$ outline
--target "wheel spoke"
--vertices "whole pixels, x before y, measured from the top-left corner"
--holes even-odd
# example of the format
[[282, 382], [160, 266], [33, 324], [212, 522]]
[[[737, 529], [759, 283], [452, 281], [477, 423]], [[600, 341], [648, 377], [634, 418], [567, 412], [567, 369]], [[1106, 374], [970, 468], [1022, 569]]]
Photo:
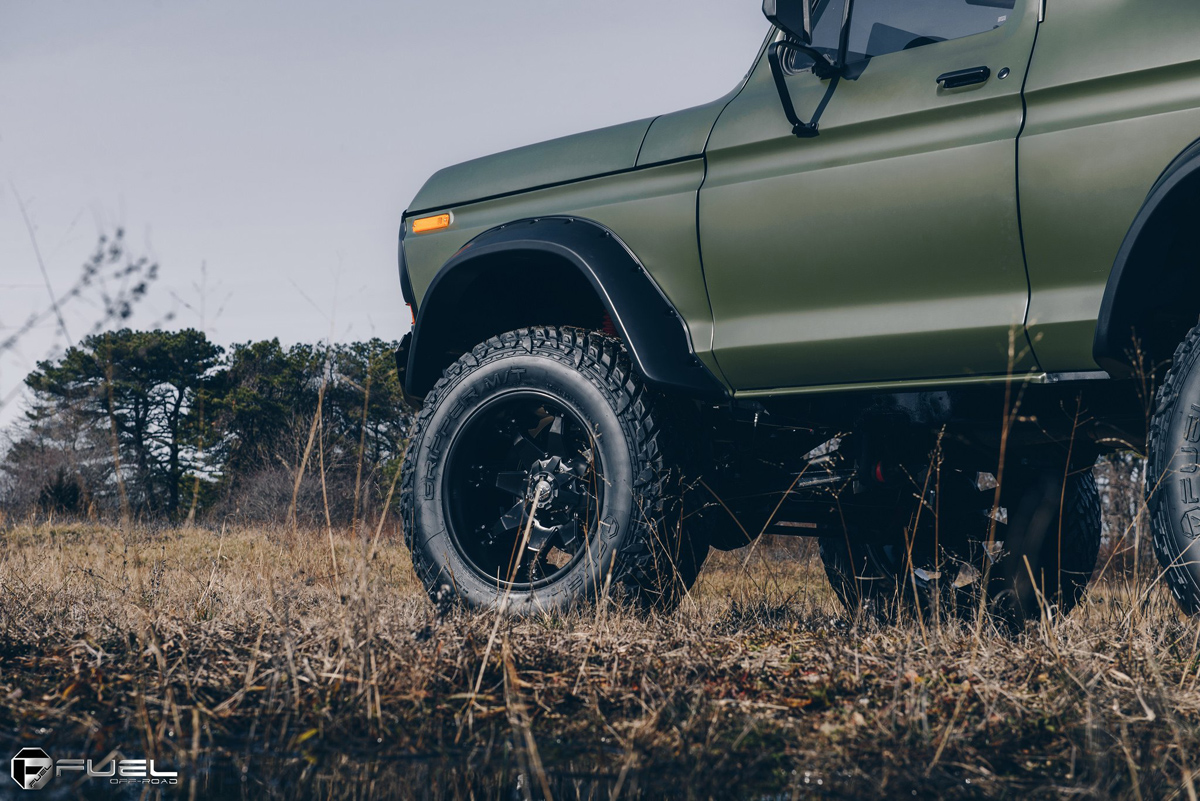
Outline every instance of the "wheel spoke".
[[529, 482], [528, 475], [525, 471], [504, 471], [497, 474], [495, 483], [495, 487], [508, 493], [519, 497], [524, 498], [528, 489]]
[[535, 522], [531, 529], [529, 542], [527, 548], [536, 553], [540, 553], [549, 541], [557, 532], [557, 528], [545, 528], [539, 525]]
[[557, 490], [556, 500], [560, 506], [572, 510], [578, 510], [585, 496], [577, 492], [569, 486], [563, 486]]
[[565, 457], [564, 418], [560, 415], [555, 417], [547, 430], [546, 443], [546, 450], [548, 454]]
[[525, 432], [521, 432], [515, 439], [513, 443], [513, 455], [519, 465], [527, 467], [535, 461], [543, 459], [546, 455], [542, 448]]
[[572, 520], [557, 527], [557, 533], [564, 550], [572, 554], [575, 553], [578, 547], [580, 538], [579, 534], [580, 528], [579, 524], [577, 520]]
[[564, 461], [565, 466], [577, 476], [581, 478], [586, 475], [592, 468], [592, 450], [589, 448], [578, 452], [575, 457]]
[[519, 529], [524, 520], [525, 514], [526, 502], [522, 500], [502, 515], [492, 529], [493, 535], [501, 535]]

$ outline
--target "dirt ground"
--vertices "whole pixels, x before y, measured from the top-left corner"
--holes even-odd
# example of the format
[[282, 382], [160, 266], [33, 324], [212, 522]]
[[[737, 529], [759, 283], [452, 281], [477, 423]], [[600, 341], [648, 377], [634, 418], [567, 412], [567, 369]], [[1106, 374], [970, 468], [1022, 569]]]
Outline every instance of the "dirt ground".
[[[689, 598], [673, 614], [643, 614], [610, 602], [579, 613], [518, 621], [434, 607], [416, 583], [407, 554], [393, 533], [183, 529], [125, 531], [96, 525], [13, 525], [0, 532], [0, 751], [40, 745], [54, 757], [148, 758], [180, 775], [178, 787], [123, 786], [124, 797], [498, 798], [972, 798], [976, 797], [1196, 799], [1195, 777], [1200, 761], [1200, 622], [1184, 618], [1147, 569], [1141, 579], [1105, 574], [1072, 616], [1041, 621], [1014, 638], [989, 624], [913, 619], [887, 626], [848, 617], [834, 601], [810, 540], [765, 540], [738, 553], [714, 554]], [[107, 780], [57, 777], [43, 797], [119, 797]], [[25, 795], [6, 779], [0, 798]]]

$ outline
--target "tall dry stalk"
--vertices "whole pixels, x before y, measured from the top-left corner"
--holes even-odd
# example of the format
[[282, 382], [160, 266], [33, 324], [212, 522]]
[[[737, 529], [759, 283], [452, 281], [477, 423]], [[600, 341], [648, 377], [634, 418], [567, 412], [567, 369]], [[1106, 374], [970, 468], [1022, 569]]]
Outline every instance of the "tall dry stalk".
[[319, 424], [322, 416], [323, 402], [326, 385], [324, 372], [318, 390], [317, 407], [313, 417], [304, 451], [295, 476], [291, 501], [286, 519], [287, 523], [292, 529], [294, 534], [298, 524], [297, 515], [297, 504], [302, 483], [316, 438]]
[[320, 403], [318, 403], [318, 452], [322, 499], [327, 532], [329, 541], [333, 581], [337, 579], [338, 570], [331, 515], [329, 505], [326, 478], [323, 415], [320, 414]]
[[132, 517], [121, 464], [119, 435], [115, 412], [115, 403], [113, 387], [113, 366], [111, 360], [111, 354], [108, 354], [105, 369], [105, 388], [107, 400], [107, 408], [110, 427], [111, 447], [115, 478], [117, 483], [122, 525], [128, 527], [131, 521]]
[[373, 355], [368, 355], [367, 364], [367, 372], [363, 388], [363, 400], [360, 437], [358, 449], [351, 522], [351, 538], [355, 537], [357, 533], [363, 466], [365, 455], [366, 439], [373, 366]]

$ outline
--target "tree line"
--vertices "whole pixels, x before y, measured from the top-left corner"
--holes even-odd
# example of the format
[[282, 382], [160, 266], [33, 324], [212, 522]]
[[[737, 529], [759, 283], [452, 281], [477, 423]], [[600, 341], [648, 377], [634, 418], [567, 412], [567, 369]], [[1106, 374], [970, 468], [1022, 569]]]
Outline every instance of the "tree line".
[[33, 396], [22, 420], [9, 435], [9, 444], [0, 465], [0, 503], [10, 515], [49, 514], [95, 518], [178, 521], [209, 517], [259, 522], [349, 525], [379, 512], [399, 467], [411, 420], [394, 367], [395, 343], [377, 339], [338, 345], [297, 344], [286, 348], [276, 339], [219, 347], [198, 329], [141, 331], [124, 329], [90, 335], [57, 358], [41, 361], [25, 381]]

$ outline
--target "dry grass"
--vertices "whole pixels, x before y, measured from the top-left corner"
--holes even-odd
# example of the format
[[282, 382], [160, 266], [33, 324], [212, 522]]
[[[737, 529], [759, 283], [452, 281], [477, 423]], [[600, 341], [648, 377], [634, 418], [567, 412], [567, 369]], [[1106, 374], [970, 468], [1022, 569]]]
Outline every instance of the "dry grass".
[[[807, 541], [763, 542], [751, 553], [715, 554], [685, 606], [670, 616], [643, 616], [610, 605], [571, 616], [504, 622], [487, 666], [480, 665], [495, 618], [434, 609], [417, 586], [404, 548], [386, 538], [368, 561], [369, 544], [339, 536], [335, 576], [326, 533], [197, 529], [129, 532], [93, 526], [42, 525], [10, 527], [0, 538], [0, 749], [40, 743], [54, 756], [143, 755], [178, 769], [192, 797], [450, 798], [531, 797], [1049, 797], [1196, 798], [1192, 777], [1200, 762], [1200, 623], [1181, 618], [1170, 598], [1147, 582], [1103, 581], [1071, 618], [1045, 621], [1016, 639], [950, 624], [880, 626], [843, 617]], [[98, 779], [58, 792], [112, 797], [111, 787]], [[481, 691], [471, 694], [482, 667]]]

